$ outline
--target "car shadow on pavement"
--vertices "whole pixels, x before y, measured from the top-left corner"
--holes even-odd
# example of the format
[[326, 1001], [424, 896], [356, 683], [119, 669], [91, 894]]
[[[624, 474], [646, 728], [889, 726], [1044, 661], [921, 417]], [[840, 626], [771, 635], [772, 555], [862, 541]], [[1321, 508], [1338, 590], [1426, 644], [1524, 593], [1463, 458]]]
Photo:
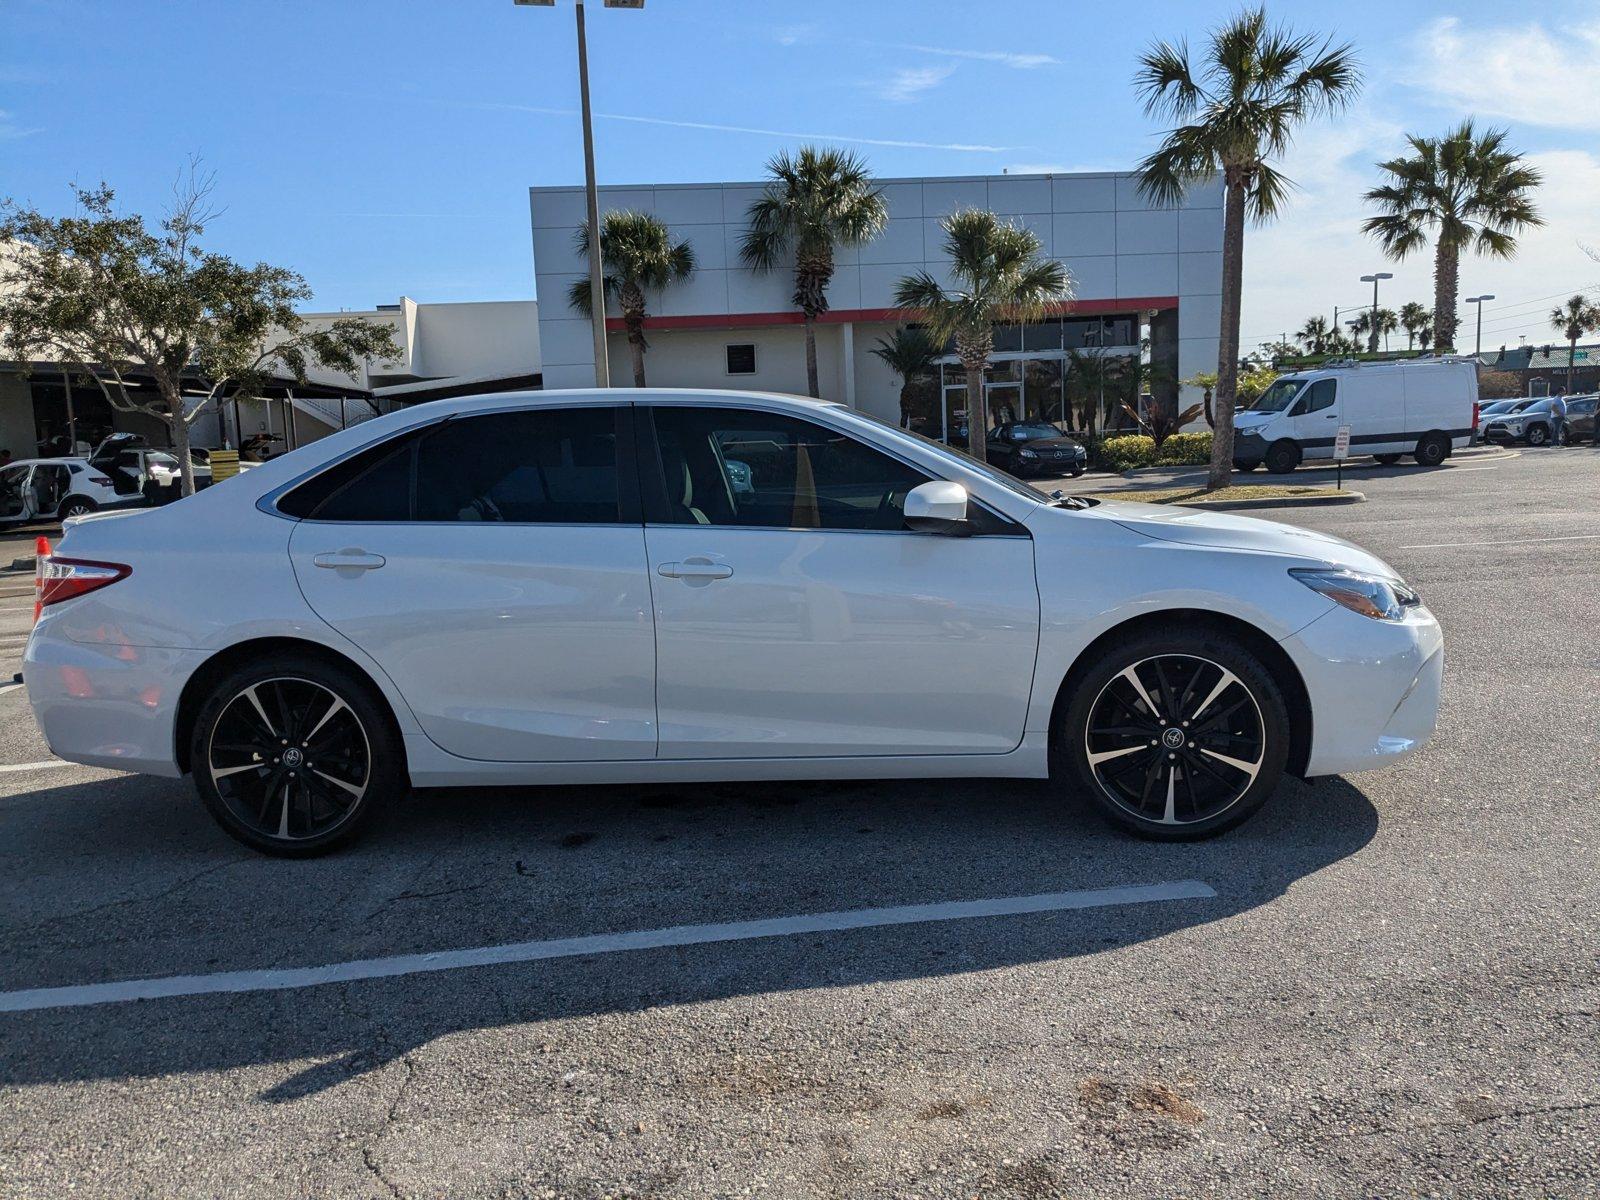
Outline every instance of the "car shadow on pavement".
[[1374, 837], [1379, 815], [1363, 793], [1345, 781], [1286, 782], [1264, 811], [1229, 835], [1192, 845], [1142, 842], [1107, 827], [1082, 800], [1043, 783], [991, 780], [565, 788], [421, 793], [406, 800], [369, 838], [347, 852], [311, 861], [270, 860], [242, 851], [206, 821], [185, 783], [125, 776], [11, 796], [0, 803], [0, 854], [12, 893], [0, 905], [0, 990], [335, 962], [399, 954], [713, 922], [1194, 879], [1211, 885], [1215, 898], [766, 938], [475, 968], [284, 991], [210, 995], [0, 1014], [0, 1086], [268, 1067], [260, 1098], [283, 1103], [339, 1086], [450, 1034], [515, 1026], [535, 1084], [557, 1086], [558, 1069], [528, 1048], [552, 1036], [546, 1023], [727, 999], [947, 977], [1011, 967], [1050, 969], [1077, 958], [1089, 973], [1068, 980], [1092, 991], [1093, 956], [1226, 919], [1268, 903], [1297, 882], [1357, 852]]

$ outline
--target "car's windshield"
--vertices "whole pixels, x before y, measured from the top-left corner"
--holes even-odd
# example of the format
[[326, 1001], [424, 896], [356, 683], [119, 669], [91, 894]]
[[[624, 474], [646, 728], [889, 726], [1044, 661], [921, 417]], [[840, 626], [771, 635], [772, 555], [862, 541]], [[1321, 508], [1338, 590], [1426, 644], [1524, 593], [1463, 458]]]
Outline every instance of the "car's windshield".
[[1500, 400], [1482, 407], [1480, 411], [1480, 415], [1488, 415], [1507, 411], [1514, 407], [1518, 402], [1514, 400]]
[[1013, 425], [1012, 430], [1012, 435], [1014, 439], [1019, 441], [1060, 437], [1062, 433], [1054, 426], [1045, 422], [1020, 422]]
[[1270, 412], [1281, 412], [1286, 410], [1304, 383], [1303, 379], [1287, 377], [1274, 381], [1253, 403], [1243, 406], [1247, 411]]

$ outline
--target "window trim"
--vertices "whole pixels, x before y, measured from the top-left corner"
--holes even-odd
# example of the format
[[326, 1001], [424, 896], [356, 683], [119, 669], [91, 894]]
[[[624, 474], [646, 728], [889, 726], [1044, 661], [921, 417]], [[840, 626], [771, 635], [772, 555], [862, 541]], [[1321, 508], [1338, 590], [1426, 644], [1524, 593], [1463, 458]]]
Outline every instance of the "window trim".
[[[590, 404], [509, 404], [492, 408], [454, 412], [366, 442], [308, 470], [260, 497], [256, 503], [257, 510], [290, 522], [328, 528], [386, 526], [470, 528], [614, 528], [643, 526], [640, 492], [640, 476], [633, 433], [634, 406], [627, 402]], [[582, 409], [604, 409], [613, 413], [619, 515], [616, 521], [594, 522], [516, 521], [473, 522], [461, 521], [324, 521], [311, 517], [298, 517], [280, 510], [277, 503], [291, 491], [356, 456], [391, 442], [409, 441], [413, 456], [420, 443], [454, 420], [518, 413], [545, 413], [566, 412]], [[387, 455], [368, 468], [369, 472], [389, 459]], [[345, 485], [350, 486], [365, 476], [365, 472]], [[415, 512], [415, 499], [412, 495], [410, 508]], [[415, 472], [413, 467], [412, 485], [415, 489]]]
[[[847, 437], [935, 482], [946, 478], [929, 470], [925, 465], [861, 437], [856, 431], [839, 428], [812, 417], [728, 402], [658, 404], [645, 402], [634, 405], [634, 442], [644, 526], [648, 527], [729, 531], [756, 531], [819, 534], [857, 534], [919, 537], [948, 537], [952, 534], [903, 528], [898, 530], [840, 529], [770, 525], [704, 525], [661, 518], [672, 510], [666, 493], [665, 469], [660, 457], [660, 444], [655, 427], [655, 413], [658, 408], [687, 409], [717, 408], [808, 422], [843, 437]], [[991, 516], [1000, 528], [966, 535], [974, 537], [1006, 537], [1032, 540], [1028, 528], [968, 491], [969, 502]]]

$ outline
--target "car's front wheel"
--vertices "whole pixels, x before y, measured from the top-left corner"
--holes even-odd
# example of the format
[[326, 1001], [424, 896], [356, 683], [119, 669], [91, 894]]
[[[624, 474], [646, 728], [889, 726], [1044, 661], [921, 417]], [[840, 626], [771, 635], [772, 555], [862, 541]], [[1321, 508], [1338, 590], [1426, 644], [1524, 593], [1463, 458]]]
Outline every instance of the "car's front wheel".
[[1295, 442], [1286, 439], [1275, 443], [1269, 447], [1264, 460], [1268, 473], [1279, 474], [1290, 473], [1298, 467], [1302, 457], [1300, 447]]
[[1076, 684], [1057, 743], [1102, 811], [1116, 823], [1143, 836], [1163, 840], [1191, 840], [1216, 834], [1238, 825], [1260, 808], [1278, 785], [1288, 757], [1290, 728], [1285, 700], [1270, 671], [1248, 647], [1222, 631], [1197, 624], [1131, 638], [1117, 644]]
[[1531, 447], [1539, 447], [1545, 445], [1549, 440], [1549, 428], [1542, 424], [1532, 424], [1527, 429], [1524, 436], [1525, 443]]
[[401, 740], [381, 699], [355, 673], [315, 658], [283, 654], [233, 671], [214, 687], [198, 713], [191, 744], [191, 765], [202, 803], [223, 828], [236, 839], [267, 854], [304, 858], [325, 852], [353, 839], [385, 801], [403, 793], [407, 785]]
[[1387, 466], [1393, 465], [1399, 461], [1402, 456], [1399, 454], [1374, 454], [1374, 461], [1380, 465]]

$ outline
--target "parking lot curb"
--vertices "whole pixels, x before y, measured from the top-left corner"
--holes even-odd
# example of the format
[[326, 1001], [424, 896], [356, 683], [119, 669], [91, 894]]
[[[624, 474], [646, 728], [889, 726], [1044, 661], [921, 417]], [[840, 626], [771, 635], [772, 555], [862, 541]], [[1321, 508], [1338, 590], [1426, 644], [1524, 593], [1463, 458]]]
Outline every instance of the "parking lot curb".
[[[1311, 507], [1359, 503], [1367, 500], [1363, 492], [1348, 490], [1331, 495], [1247, 498], [1232, 500], [1188, 502], [1180, 506], [1218, 510], [1245, 509], [1284, 507]], [[1137, 492], [1131, 492], [1128, 498], [1137, 500]]]

